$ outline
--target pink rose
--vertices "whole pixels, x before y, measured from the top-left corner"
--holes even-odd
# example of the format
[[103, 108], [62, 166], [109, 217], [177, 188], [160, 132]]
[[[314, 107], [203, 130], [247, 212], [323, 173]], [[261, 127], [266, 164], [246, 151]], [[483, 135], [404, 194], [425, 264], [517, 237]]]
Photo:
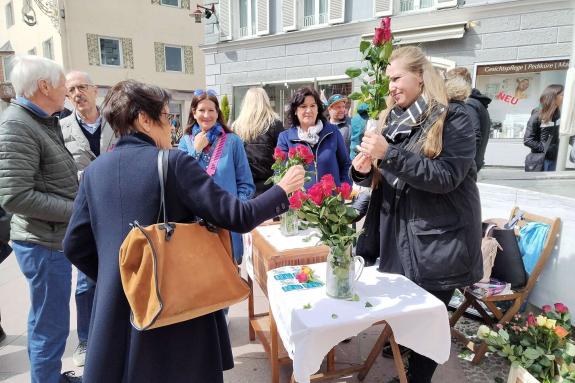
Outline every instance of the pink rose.
[[323, 191], [322, 184], [320, 183], [315, 183], [308, 191], [308, 195], [311, 200], [317, 205], [321, 205], [325, 196]]
[[527, 321], [527, 325], [530, 327], [534, 327], [536, 324], [537, 323], [536, 320], [535, 315], [534, 317], [533, 313], [529, 313], [528, 316]]
[[554, 306], [556, 312], [560, 314], [563, 314], [568, 312], [569, 311], [567, 306], [562, 303], [555, 303]]
[[372, 42], [374, 46], [380, 46], [386, 42], [391, 40], [391, 26], [390, 28], [391, 21], [391, 17], [384, 17], [380, 22], [379, 26], [375, 28], [374, 35]]
[[300, 283], [304, 283], [308, 282], [309, 278], [308, 274], [306, 274], [305, 272], [301, 272], [295, 276]]
[[286, 160], [287, 157], [285, 152], [279, 148], [277, 146], [274, 151], [274, 155], [273, 156], [274, 160], [281, 160], [282, 162]]
[[335, 189], [335, 181], [332, 175], [330, 174], [325, 174], [320, 180], [321, 187], [325, 196], [328, 196], [332, 194], [332, 193]]
[[550, 312], [551, 310], [552, 312], [552, 307], [549, 305], [545, 305], [542, 307], [542, 311], [546, 314]]
[[350, 184], [348, 183], [342, 183], [338, 189], [338, 191], [341, 195], [344, 200], [345, 200], [349, 199], [352, 191], [352, 188]]

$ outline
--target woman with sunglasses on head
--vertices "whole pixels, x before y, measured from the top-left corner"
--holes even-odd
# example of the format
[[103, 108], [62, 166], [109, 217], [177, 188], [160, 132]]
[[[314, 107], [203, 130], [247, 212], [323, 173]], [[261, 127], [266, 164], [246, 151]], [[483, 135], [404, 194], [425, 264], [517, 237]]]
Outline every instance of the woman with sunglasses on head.
[[[186, 321], [146, 331], [136, 330], [130, 323], [130, 308], [122, 286], [119, 270], [119, 249], [130, 229], [130, 223], [136, 220], [143, 226], [157, 223], [160, 204], [160, 188], [157, 164], [158, 149], [171, 149], [171, 127], [168, 117], [170, 96], [164, 89], [131, 80], [115, 84], [106, 96], [102, 110], [105, 118], [120, 138], [114, 151], [102, 154], [88, 166], [81, 180], [72, 215], [63, 244], [65, 256], [86, 275], [97, 282], [83, 379], [83, 383], [130, 383], [153, 382], [178, 383], [200, 382], [223, 383], [223, 370], [233, 369], [233, 357], [225, 318], [221, 310]], [[246, 233], [262, 222], [288, 210], [289, 206], [287, 195], [303, 186], [304, 174], [302, 166], [292, 168], [280, 182], [262, 195], [248, 201], [242, 201], [216, 184], [200, 166], [197, 160], [179, 150], [170, 150], [165, 199], [169, 222], [188, 223], [200, 218], [225, 229]], [[211, 273], [200, 269], [190, 273], [190, 278], [194, 278], [194, 273]]]
[[279, 135], [284, 129], [283, 125], [278, 116], [271, 107], [269, 98], [265, 90], [260, 87], [248, 89], [241, 105], [241, 110], [239, 115], [232, 125], [233, 130], [243, 141], [256, 188], [256, 196], [268, 189], [273, 185], [265, 183], [273, 174], [271, 167], [275, 161], [273, 157], [275, 147], [276, 147]]
[[555, 171], [557, 162], [559, 139], [559, 126], [560, 110], [563, 100], [563, 95], [564, 87], [559, 84], [553, 84], [546, 87], [540, 97], [540, 105], [533, 110], [525, 131], [524, 138], [524, 145], [530, 148], [532, 153], [545, 153], [545, 157], [543, 167], [543, 171]]
[[337, 126], [328, 123], [324, 115], [324, 105], [317, 91], [310, 87], [304, 87], [297, 90], [291, 98], [287, 112], [287, 121], [290, 128], [279, 135], [277, 147], [287, 153], [289, 149], [298, 145], [304, 145], [310, 148], [314, 155], [314, 162], [305, 170], [314, 173], [305, 186], [307, 188], [320, 180], [323, 175], [330, 174], [334, 177], [335, 182], [338, 186], [343, 182], [351, 183], [349, 176], [350, 161], [349, 151]]
[[[372, 206], [379, 211], [379, 238], [374, 241], [379, 250], [380, 260], [379, 270], [404, 275], [431, 293], [447, 305], [455, 289], [471, 285], [482, 277], [483, 265], [480, 247], [481, 235], [481, 206], [476, 182], [475, 151], [475, 133], [462, 103], [448, 103], [444, 82], [419, 47], [407, 46], [393, 50], [386, 73], [389, 78], [389, 95], [386, 109], [380, 114], [380, 130], [366, 132], [358, 149], [359, 153], [352, 162], [352, 179], [361, 186], [372, 186], [372, 202], [375, 198], [373, 193], [378, 193], [381, 204]], [[437, 366], [437, 362], [412, 351], [409, 361], [409, 382], [414, 383], [429, 383]]]
[[[229, 129], [224, 121], [217, 97], [213, 90], [196, 90], [193, 97], [187, 126], [181, 139], [178, 148], [193, 156], [220, 187], [242, 200], [248, 200], [253, 196], [255, 188], [246, 153], [241, 139]], [[231, 232], [234, 258], [239, 265], [242, 261], [243, 251], [243, 243], [241, 234]]]

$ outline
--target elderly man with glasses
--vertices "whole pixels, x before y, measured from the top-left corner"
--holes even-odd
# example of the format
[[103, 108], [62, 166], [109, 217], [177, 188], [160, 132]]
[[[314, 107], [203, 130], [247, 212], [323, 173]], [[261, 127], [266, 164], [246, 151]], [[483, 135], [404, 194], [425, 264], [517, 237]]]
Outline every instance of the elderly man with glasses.
[[[77, 166], [79, 178], [87, 166], [102, 153], [109, 151], [113, 148], [117, 140], [109, 124], [103, 120], [97, 105], [97, 89], [87, 72], [73, 71], [66, 75], [66, 82], [67, 96], [74, 107], [72, 114], [61, 120], [62, 133], [67, 148], [73, 156]], [[73, 354], [73, 361], [76, 366], [83, 366], [87, 347], [88, 334], [95, 289], [95, 282], [91, 280], [79, 270], [75, 293], [75, 298], [77, 310], [77, 328], [79, 343]]]
[[65, 147], [57, 117], [52, 116], [63, 109], [66, 94], [65, 77], [61, 67], [52, 60], [35, 56], [16, 56], [10, 78], [17, 96], [0, 117], [0, 206], [13, 215], [11, 221], [11, 244], [19, 266], [29, 285], [31, 307], [28, 315], [27, 334], [31, 383], [56, 383], [81, 381], [69, 373], [61, 374], [62, 359], [69, 331], [71, 280], [71, 265], [64, 255], [62, 249], [62, 242], [73, 208], [73, 202], [78, 189], [77, 169], [73, 158]]

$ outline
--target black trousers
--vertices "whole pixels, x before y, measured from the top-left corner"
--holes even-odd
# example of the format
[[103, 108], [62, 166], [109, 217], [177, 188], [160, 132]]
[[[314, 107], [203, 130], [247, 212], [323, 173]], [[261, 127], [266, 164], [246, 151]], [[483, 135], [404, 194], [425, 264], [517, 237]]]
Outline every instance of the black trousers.
[[[410, 383], [430, 383], [433, 375], [438, 364], [431, 359], [412, 351], [411, 351], [408, 362], [409, 362], [408, 373]], [[455, 290], [439, 291], [428, 291], [440, 300], [447, 306]]]

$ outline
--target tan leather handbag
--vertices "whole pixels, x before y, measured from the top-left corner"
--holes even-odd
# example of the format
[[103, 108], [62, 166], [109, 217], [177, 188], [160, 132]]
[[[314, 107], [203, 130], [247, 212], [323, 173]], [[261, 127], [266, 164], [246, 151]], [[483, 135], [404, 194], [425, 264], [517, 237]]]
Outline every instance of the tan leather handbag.
[[172, 223], [167, 222], [165, 199], [165, 182], [167, 174], [169, 150], [160, 150], [158, 154], [158, 169], [164, 222], [143, 227], [136, 221], [132, 224], [132, 229], [125, 239], [120, 249], [119, 260], [122, 285], [131, 309], [131, 323], [137, 330], [147, 330], [189, 320], [219, 310], [246, 299], [250, 292], [249, 287], [240, 276], [232, 254], [230, 236], [227, 230], [220, 229], [210, 230], [209, 225]]

